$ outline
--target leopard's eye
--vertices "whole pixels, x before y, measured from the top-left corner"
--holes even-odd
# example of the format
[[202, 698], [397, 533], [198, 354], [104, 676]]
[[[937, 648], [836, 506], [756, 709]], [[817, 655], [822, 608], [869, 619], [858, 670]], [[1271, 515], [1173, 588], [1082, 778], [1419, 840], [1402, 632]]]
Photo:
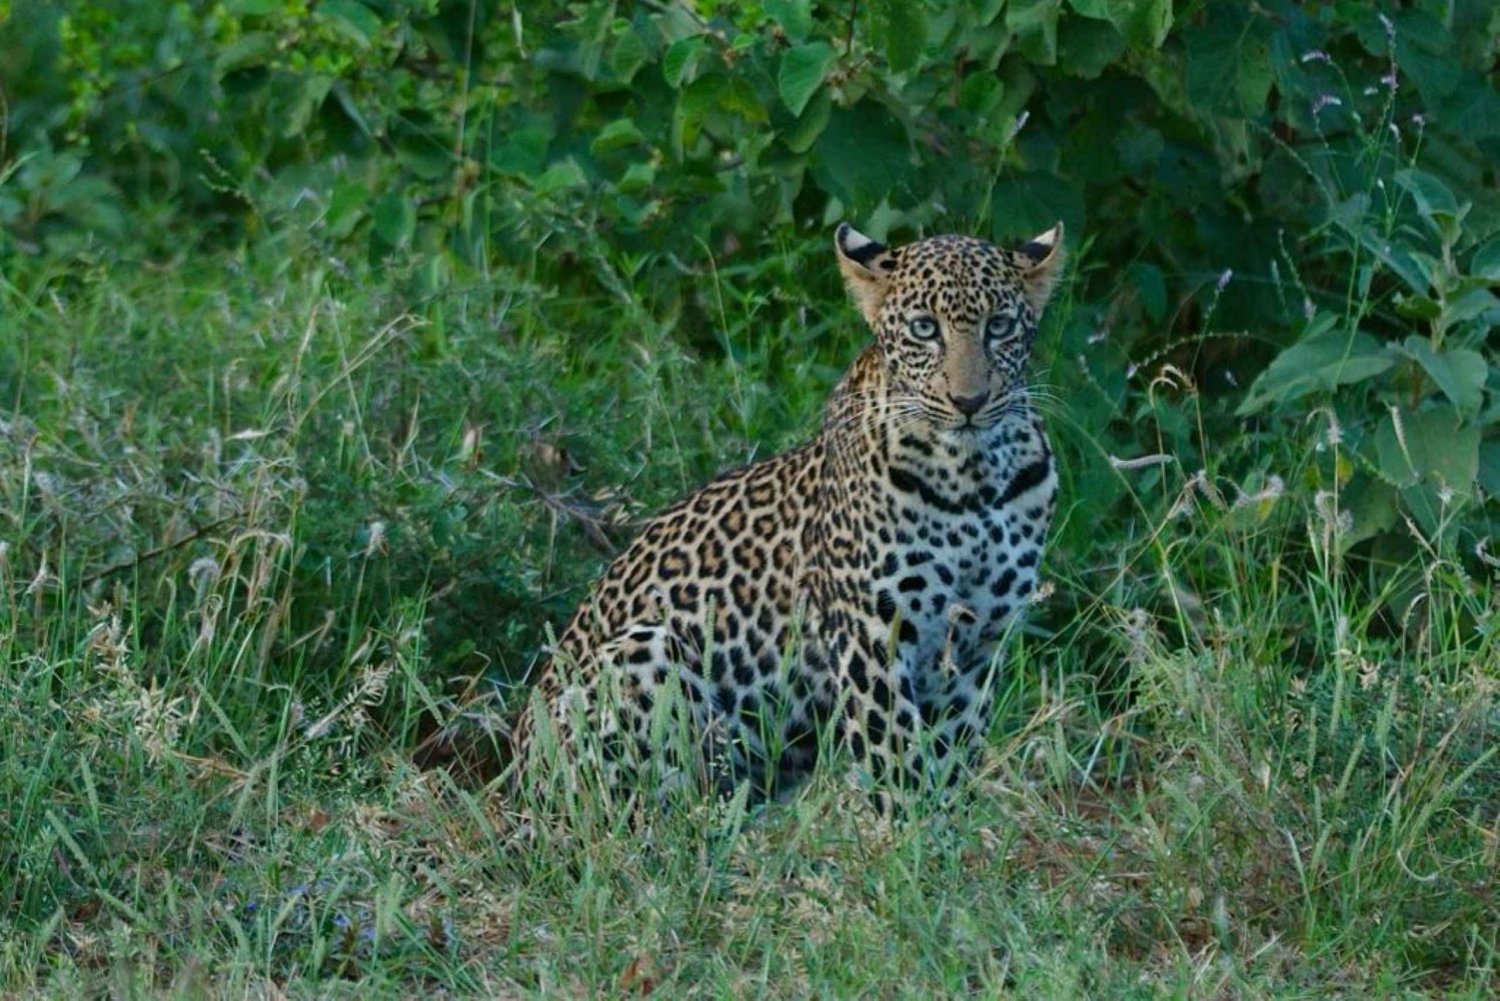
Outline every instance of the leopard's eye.
[[1014, 333], [1016, 325], [1015, 318], [1007, 315], [996, 314], [989, 317], [984, 323], [984, 335], [987, 340], [996, 341], [1001, 341], [1008, 338]]
[[909, 328], [913, 336], [920, 340], [929, 341], [937, 339], [941, 330], [936, 320], [929, 316], [919, 316], [909, 320]]

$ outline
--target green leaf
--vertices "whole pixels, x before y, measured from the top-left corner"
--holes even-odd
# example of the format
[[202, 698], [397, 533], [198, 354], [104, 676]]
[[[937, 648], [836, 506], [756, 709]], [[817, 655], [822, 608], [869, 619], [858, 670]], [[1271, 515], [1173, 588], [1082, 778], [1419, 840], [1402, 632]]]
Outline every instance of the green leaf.
[[1216, 4], [1209, 6], [1207, 22], [1184, 33], [1187, 52], [1186, 80], [1188, 97], [1193, 107], [1212, 113], [1237, 117], [1253, 117], [1264, 113], [1273, 78], [1267, 23], [1247, 5]]
[[1362, 473], [1354, 478], [1340, 493], [1340, 508], [1352, 518], [1352, 526], [1339, 536], [1340, 551], [1345, 551], [1360, 542], [1375, 536], [1395, 526], [1398, 516], [1398, 494], [1390, 485], [1371, 475]]
[[393, 143], [396, 159], [411, 173], [424, 180], [435, 181], [448, 176], [454, 166], [454, 158], [450, 144], [443, 141], [437, 136], [414, 128], [393, 129]]
[[1470, 262], [1468, 273], [1474, 277], [1493, 283], [1500, 283], [1500, 239], [1493, 239], [1476, 250]]
[[1446, 349], [1441, 352], [1435, 351], [1425, 339], [1412, 335], [1395, 350], [1418, 363], [1453, 405], [1460, 416], [1470, 418], [1477, 414], [1483, 402], [1483, 391], [1488, 372], [1486, 361], [1480, 353], [1465, 349]]
[[225, 7], [228, 12], [237, 16], [267, 16], [285, 7], [285, 0], [229, 0]]
[[1461, 66], [1452, 51], [1452, 34], [1436, 16], [1424, 10], [1403, 10], [1394, 13], [1396, 52], [1396, 61], [1401, 71], [1414, 82], [1425, 105], [1430, 108], [1436, 107], [1456, 88], [1461, 76]]
[[907, 71], [916, 65], [926, 43], [928, 35], [927, 18], [918, 0], [883, 0], [880, 4], [883, 46], [890, 69], [898, 73]]
[[492, 168], [501, 172], [525, 176], [533, 175], [541, 171], [545, 165], [547, 150], [554, 135], [549, 123], [533, 122], [506, 130], [502, 139], [490, 150], [489, 163]]
[[718, 103], [720, 107], [740, 116], [750, 123], [761, 124], [769, 121], [769, 114], [759, 95], [752, 84], [742, 76], [736, 76], [729, 79], [718, 93]]
[[1156, 50], [1161, 49], [1174, 24], [1173, 0], [1137, 0], [1132, 4], [1124, 5], [1129, 12], [1121, 21], [1117, 19], [1116, 24], [1131, 44]]
[[811, 9], [811, 0], [765, 0], [763, 7], [765, 14], [772, 19], [793, 42], [803, 42], [812, 31], [814, 24]]
[[617, 82], [628, 83], [648, 60], [649, 54], [646, 44], [639, 33], [632, 28], [627, 28], [618, 37], [608, 59], [608, 63], [611, 75]]
[[1442, 305], [1445, 318], [1450, 325], [1463, 323], [1481, 316], [1500, 306], [1500, 300], [1485, 287], [1471, 287], [1444, 299]]
[[290, 138], [302, 134], [313, 113], [317, 111], [327, 96], [333, 83], [333, 77], [325, 75], [311, 75], [300, 79], [297, 84], [296, 94], [287, 110], [280, 131], [282, 138]]
[[617, 183], [617, 187], [623, 192], [634, 194], [649, 190], [655, 181], [656, 169], [651, 163], [633, 163], [626, 170]]
[[405, 246], [410, 240], [416, 226], [416, 206], [405, 189], [392, 188], [376, 202], [372, 215], [374, 231], [379, 240], [389, 248], [398, 249]]
[[693, 36], [679, 39], [669, 47], [662, 61], [663, 76], [668, 85], [675, 89], [679, 89], [693, 77], [700, 58], [706, 47], [706, 43], [701, 36]]
[[382, 20], [368, 7], [356, 0], [322, 0], [316, 7], [317, 16], [326, 21], [343, 35], [362, 47], [368, 47], [371, 42], [382, 30]]
[[1464, 427], [1455, 411], [1444, 406], [1413, 413], [1396, 408], [1382, 422], [1376, 434], [1378, 469], [1387, 481], [1399, 487], [1410, 487], [1425, 481], [1451, 488], [1456, 494], [1469, 495], [1478, 473], [1478, 459], [1481, 434], [1478, 427]]
[[1480, 446], [1478, 477], [1479, 484], [1491, 498], [1500, 498], [1500, 442], [1485, 442]]
[[1375, 442], [1380, 476], [1401, 490], [1403, 501], [1426, 532], [1434, 535], [1455, 511], [1472, 498], [1479, 468], [1480, 429], [1474, 426], [1465, 427], [1452, 409], [1442, 406], [1413, 413], [1393, 409], [1377, 430]]
[[1034, 64], [1050, 66], [1057, 63], [1057, 28], [1061, 0], [1015, 0], [1006, 7], [1005, 24], [1015, 33], [1017, 50]]
[[794, 153], [805, 153], [811, 148], [828, 124], [832, 112], [833, 102], [828, 90], [821, 90], [813, 99], [799, 118], [781, 134], [782, 142]]
[[1069, 5], [1083, 17], [1110, 22], [1132, 45], [1141, 48], [1160, 49], [1173, 23], [1172, 0], [1069, 0]]
[[1125, 39], [1112, 25], [1103, 21], [1075, 18], [1062, 22], [1058, 47], [1059, 65], [1069, 74], [1086, 79], [1095, 79], [1107, 68], [1115, 63], [1126, 50]]
[[778, 76], [778, 89], [782, 100], [794, 115], [800, 116], [813, 95], [821, 85], [828, 70], [837, 58], [833, 47], [823, 41], [793, 47], [783, 57]]
[[628, 118], [621, 118], [611, 122], [604, 127], [590, 144], [589, 150], [595, 154], [601, 154], [635, 145], [643, 145], [646, 141], [645, 136], [633, 120]]
[[1361, 333], [1350, 335], [1329, 331], [1307, 336], [1281, 352], [1255, 381], [1245, 399], [1236, 411], [1241, 416], [1257, 413], [1274, 405], [1287, 403], [1313, 393], [1332, 391], [1335, 387], [1361, 381], [1382, 373], [1392, 367], [1394, 361], [1374, 337]]
[[533, 186], [539, 194], [552, 194], [565, 190], [586, 186], [589, 182], [586, 175], [577, 161], [570, 157], [552, 165], [540, 176], [535, 181]]
[[1404, 318], [1422, 321], [1429, 321], [1437, 318], [1442, 313], [1442, 309], [1437, 302], [1424, 295], [1404, 295], [1396, 293], [1394, 302], [1397, 313]]
[[1398, 185], [1411, 194], [1420, 215], [1431, 223], [1439, 235], [1451, 235], [1458, 222], [1468, 213], [1469, 203], [1461, 203], [1447, 186], [1436, 176], [1416, 168], [1395, 170], [1394, 179]]
[[1069, 232], [1081, 232], [1084, 219], [1083, 197], [1075, 186], [1048, 171], [1033, 171], [1010, 176], [994, 185], [991, 198], [991, 238], [999, 242], [1024, 240], [1048, 229], [1060, 219], [1064, 221]]
[[333, 188], [329, 208], [324, 220], [330, 234], [336, 238], [346, 237], [364, 216], [370, 197], [370, 191], [365, 185], [347, 180], [340, 180]]
[[220, 77], [234, 71], [267, 65], [272, 59], [277, 51], [277, 36], [270, 32], [250, 32], [242, 36], [220, 53], [215, 60], [215, 70]]
[[887, 199], [893, 204], [909, 204], [912, 199], [913, 170], [907, 133], [902, 125], [887, 113], [868, 102], [862, 102], [851, 109], [837, 109], [832, 112], [828, 125], [813, 146], [812, 173], [819, 186], [839, 199], [850, 214], [865, 215]]
[[1165, 317], [1167, 302], [1167, 291], [1162, 273], [1157, 266], [1147, 263], [1138, 262], [1130, 265], [1128, 271], [1134, 282], [1137, 294], [1149, 317], [1154, 321], [1159, 322]]

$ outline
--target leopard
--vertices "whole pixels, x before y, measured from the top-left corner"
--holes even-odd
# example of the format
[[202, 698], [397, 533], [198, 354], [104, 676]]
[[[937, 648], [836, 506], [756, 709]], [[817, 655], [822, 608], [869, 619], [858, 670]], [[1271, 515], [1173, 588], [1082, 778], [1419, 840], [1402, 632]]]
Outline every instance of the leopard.
[[890, 247], [842, 222], [832, 240], [842, 283], [873, 336], [829, 395], [818, 432], [803, 444], [720, 476], [651, 517], [596, 581], [565, 627], [546, 647], [540, 675], [512, 730], [512, 758], [525, 764], [543, 746], [575, 776], [587, 766], [611, 794], [635, 796], [645, 774], [727, 794], [744, 787], [759, 802], [794, 790], [835, 747], [845, 749], [878, 810], [894, 812], [908, 795], [954, 787], [989, 732], [1008, 638], [1036, 596], [1044, 544], [1056, 507], [1058, 472], [1026, 366], [1064, 261], [1062, 222], [1016, 247], [951, 233]]

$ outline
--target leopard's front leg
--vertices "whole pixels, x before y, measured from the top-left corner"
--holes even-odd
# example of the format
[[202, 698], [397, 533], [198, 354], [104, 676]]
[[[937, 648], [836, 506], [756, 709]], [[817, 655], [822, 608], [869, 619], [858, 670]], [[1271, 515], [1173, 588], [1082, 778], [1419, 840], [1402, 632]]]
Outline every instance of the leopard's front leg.
[[894, 646], [869, 630], [853, 630], [837, 653], [837, 672], [839, 695], [843, 703], [839, 719], [840, 738], [872, 782], [871, 801], [886, 816], [898, 812], [900, 802], [929, 788], [929, 771], [926, 755], [930, 752], [909, 671], [904, 670], [899, 655], [893, 656]]

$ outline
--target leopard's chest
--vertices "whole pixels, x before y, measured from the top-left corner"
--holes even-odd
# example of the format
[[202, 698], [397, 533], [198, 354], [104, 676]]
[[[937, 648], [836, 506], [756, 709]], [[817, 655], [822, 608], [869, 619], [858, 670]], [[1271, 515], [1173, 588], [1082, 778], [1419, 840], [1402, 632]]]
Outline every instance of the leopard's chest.
[[1051, 513], [1056, 482], [1051, 457], [1044, 440], [1037, 436], [1018, 439], [981, 456], [940, 465], [945, 456], [916, 455], [928, 463], [896, 460], [889, 469], [879, 505], [887, 542], [877, 548], [872, 588], [876, 614], [891, 631], [899, 658], [918, 690], [938, 684], [945, 673], [971, 672], [986, 664], [1016, 615], [1036, 588], [1042, 547]]

